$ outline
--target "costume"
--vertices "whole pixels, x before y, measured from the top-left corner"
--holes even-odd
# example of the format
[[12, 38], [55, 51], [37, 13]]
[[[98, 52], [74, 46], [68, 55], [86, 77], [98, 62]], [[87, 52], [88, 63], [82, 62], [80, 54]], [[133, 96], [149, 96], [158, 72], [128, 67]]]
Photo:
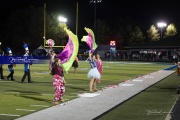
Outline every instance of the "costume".
[[49, 66], [49, 70], [52, 70], [52, 65], [54, 61], [54, 59], [56, 55], [53, 50], [52, 47], [53, 47], [55, 43], [53, 42], [55, 41], [51, 39], [46, 40], [45, 38], [44, 36], [44, 38], [46, 41], [46, 44], [48, 44], [50, 48], [49, 52], [48, 53], [50, 57]]
[[4, 79], [3, 72], [3, 64], [0, 64], [0, 81], [2, 79], [3, 80]]
[[[3, 80], [4, 79], [3, 72], [3, 64], [0, 64], [0, 80]], [[0, 53], [0, 56], [4, 56], [4, 52], [1, 51], [0, 52], [3, 52], [1, 53], [3, 54]]]
[[63, 100], [63, 98], [65, 91], [65, 84], [63, 78], [64, 80], [64, 77], [63, 70], [61, 66], [57, 66], [57, 64], [53, 69], [53, 85], [55, 92], [54, 96], [54, 100], [52, 101], [56, 102], [60, 100]]
[[177, 71], [179, 77], [180, 74], [180, 62], [178, 62]]
[[[102, 67], [102, 62], [100, 58], [98, 61], [97, 59], [97, 68], [101, 76], [103, 68]], [[100, 79], [98, 79], [97, 82], [100, 82]]]
[[[10, 64], [9, 63], [8, 68], [10, 72], [11, 73], [7, 76], [7, 80], [9, 80], [10, 77], [12, 81], [13, 80], [15, 79], [13, 79], [14, 69], [13, 68], [14, 64]], [[7, 50], [9, 54], [9, 56], [12, 56], [12, 52], [10, 48], [7, 49]]]
[[54, 52], [52, 56], [52, 54], [48, 54], [50, 55], [49, 68], [50, 71], [52, 69], [52, 65], [54, 61], [55, 56], [56, 56]]
[[[28, 83], [29, 83], [33, 82], [31, 81], [30, 72], [30, 64], [24, 64], [24, 74], [21, 80], [21, 83], [23, 83], [26, 77], [27, 75], [28, 77]], [[26, 43], [23, 45], [25, 49], [26, 54], [25, 52], [24, 56], [29, 56], [29, 50], [27, 44]]]
[[72, 67], [77, 68], [78, 66], [78, 58], [77, 56], [72, 65]]
[[89, 63], [91, 67], [91, 68], [87, 75], [88, 78], [100, 79], [100, 77], [101, 77], [99, 72], [97, 68], [97, 64], [95, 60], [92, 59], [91, 61], [89, 58]]

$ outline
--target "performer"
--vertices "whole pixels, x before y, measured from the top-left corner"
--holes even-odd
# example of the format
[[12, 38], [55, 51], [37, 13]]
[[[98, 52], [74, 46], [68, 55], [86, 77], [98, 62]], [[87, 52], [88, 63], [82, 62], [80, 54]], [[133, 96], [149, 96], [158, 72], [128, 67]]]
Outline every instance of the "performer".
[[178, 76], [180, 76], [180, 62], [178, 62], [177, 69]]
[[[16, 65], [14, 64], [10, 64], [9, 63], [8, 68], [10, 72], [8, 76], [7, 75], [7, 79], [8, 81], [10, 77], [12, 81], [14, 81], [13, 77], [14, 73], [14, 69], [12, 68]], [[8, 46], [7, 50], [9, 54], [9, 56], [12, 56], [12, 52], [10, 48]]]
[[76, 72], [79, 65], [78, 57], [76, 57], [72, 65], [73, 68], [74, 66], [74, 76], [76, 76]]
[[[3, 64], [0, 64], [0, 80], [3, 80], [4, 79], [3, 72]], [[4, 56], [4, 51], [0, 51], [0, 56]]]
[[[22, 82], [23, 84], [26, 77], [27, 75], [28, 77], [28, 83], [32, 83], [30, 75], [30, 64], [24, 64], [24, 74], [21, 80], [21, 84]], [[25, 42], [23, 46], [25, 50], [25, 52], [24, 56], [29, 56], [29, 51], [28, 47], [26, 43]]]
[[63, 70], [61, 66], [61, 60], [58, 58], [56, 58], [53, 64], [52, 70], [53, 80], [53, 84], [55, 92], [54, 97], [53, 103], [55, 104], [59, 104], [59, 100], [61, 102], [64, 102], [63, 98], [65, 91], [65, 80]]
[[48, 52], [49, 58], [50, 56], [49, 67], [50, 72], [52, 69], [52, 65], [54, 61], [56, 55], [55, 52], [54, 52], [52, 47], [53, 47], [55, 43], [54, 44], [54, 40], [50, 39], [47, 40], [45, 38], [46, 37], [42, 37], [45, 39], [43, 40], [46, 40], [46, 42], [46, 44], [48, 44], [50, 48]]
[[49, 65], [49, 69], [51, 72], [52, 68], [52, 65], [54, 61], [56, 55], [54, 51], [51, 49], [50, 49], [48, 53], [49, 53], [50, 58]]
[[[102, 63], [102, 61], [99, 54], [96, 54], [97, 62], [97, 68], [101, 76], [103, 70]], [[95, 80], [100, 83], [100, 79]]]
[[90, 80], [90, 87], [89, 85], [90, 89], [90, 92], [93, 92], [93, 86], [95, 91], [97, 90], [96, 85], [96, 79], [100, 79], [100, 74], [97, 68], [97, 64], [96, 60], [95, 55], [91, 54], [91, 50], [89, 50], [89, 63], [91, 67], [90, 71], [88, 73], [88, 75], [87, 75]]

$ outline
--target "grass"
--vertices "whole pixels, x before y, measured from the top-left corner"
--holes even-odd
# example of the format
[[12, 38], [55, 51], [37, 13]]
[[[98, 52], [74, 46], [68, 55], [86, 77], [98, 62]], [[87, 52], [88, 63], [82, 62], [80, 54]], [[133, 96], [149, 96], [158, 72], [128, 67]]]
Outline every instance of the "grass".
[[[54, 105], [52, 103], [54, 91], [52, 83], [52, 77], [49, 73], [47, 64], [35, 64], [31, 66], [31, 76], [34, 83], [27, 83], [27, 78], [25, 81], [26, 83], [21, 84], [20, 82], [23, 75], [24, 74], [23, 69], [23, 65], [18, 65], [14, 68], [15, 70], [14, 77], [15, 81], [10, 81], [4, 80], [0, 82], [1, 87], [0, 88], [0, 120], [12, 120], [16, 118], [21, 117], [46, 108]], [[148, 116], [145, 110], [161, 109], [164, 111], [168, 111], [177, 97], [173, 92], [177, 86], [177, 75], [174, 74], [173, 80], [169, 83], [170, 80], [163, 80], [159, 86], [153, 87], [140, 94], [128, 101], [118, 107], [109, 113], [101, 117], [101, 119], [107, 119], [110, 113], [111, 119], [116, 119], [118, 118], [111, 118], [114, 116], [120, 117], [115, 112], [121, 114], [122, 119], [128, 118], [129, 119], [134, 118], [133, 116], [141, 117]], [[115, 63], [111, 62], [103, 62], [103, 67], [104, 69], [101, 81], [101, 83], [97, 85], [97, 88], [100, 89], [109, 85], [117, 84], [125, 80], [132, 79], [139, 75], [143, 75], [166, 68], [173, 64], [167, 63], [145, 63], [140, 64], [137, 62], [119, 62]], [[77, 72], [77, 76], [73, 76], [73, 68], [70, 69], [69, 73], [65, 73], [65, 78], [67, 83], [66, 86], [66, 90], [64, 98], [66, 102], [67, 101], [77, 98], [77, 95], [84, 92], [89, 91], [89, 81], [87, 78], [87, 74], [89, 70], [90, 66], [87, 62], [81, 62], [80, 60], [80, 64]], [[9, 73], [7, 69], [7, 65], [3, 65], [5, 78]], [[165, 104], [167, 104], [168, 108], [160, 107]], [[7, 116], [1, 114], [16, 115], [20, 116]], [[30, 111], [24, 111], [19, 109], [32, 110]], [[157, 103], [161, 100], [164, 102]], [[115, 113], [112, 117], [111, 113]], [[139, 109], [139, 111], [136, 110]]]

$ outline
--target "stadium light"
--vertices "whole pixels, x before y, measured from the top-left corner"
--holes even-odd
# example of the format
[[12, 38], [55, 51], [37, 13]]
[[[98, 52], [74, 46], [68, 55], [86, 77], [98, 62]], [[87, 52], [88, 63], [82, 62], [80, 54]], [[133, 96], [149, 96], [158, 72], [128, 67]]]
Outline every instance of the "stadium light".
[[162, 28], [167, 26], [167, 24], [163, 22], [160, 22], [156, 24], [158, 25], [156, 26], [160, 27], [161, 31], [161, 40], [162, 38]]
[[102, 2], [102, 0], [91, 0], [88, 2], [93, 3], [94, 3], [94, 34], [95, 36], [94, 36], [96, 40], [96, 3], [97, 4]]

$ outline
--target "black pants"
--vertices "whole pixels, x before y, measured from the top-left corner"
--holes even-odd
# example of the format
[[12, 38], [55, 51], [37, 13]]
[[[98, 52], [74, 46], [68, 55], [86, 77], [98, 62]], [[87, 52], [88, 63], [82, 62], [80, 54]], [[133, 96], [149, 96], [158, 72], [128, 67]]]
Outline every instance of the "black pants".
[[0, 68], [0, 79], [4, 79], [3, 72], [3, 68], [1, 66]]
[[11, 80], [13, 80], [14, 69], [13, 71], [12, 69], [11, 73], [6, 77], [9, 78], [11, 77]]
[[28, 83], [32, 82], [31, 81], [30, 73], [30, 69], [29, 68], [27, 73], [27, 71], [24, 71], [24, 74], [22, 78], [21, 83], [23, 83], [26, 78], [27, 75], [28, 77]]

